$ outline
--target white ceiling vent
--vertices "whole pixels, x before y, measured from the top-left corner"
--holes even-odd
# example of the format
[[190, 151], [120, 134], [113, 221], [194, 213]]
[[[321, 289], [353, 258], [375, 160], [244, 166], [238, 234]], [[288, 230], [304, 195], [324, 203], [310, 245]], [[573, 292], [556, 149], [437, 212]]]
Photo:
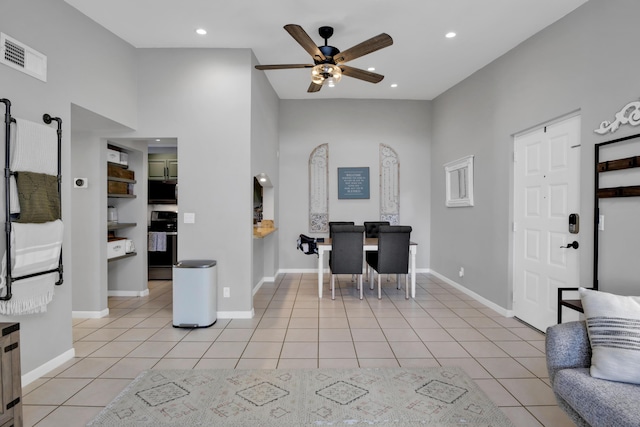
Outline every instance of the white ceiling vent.
[[3, 33], [0, 33], [0, 62], [13, 68], [46, 82], [47, 78], [47, 57], [41, 53], [10, 37]]

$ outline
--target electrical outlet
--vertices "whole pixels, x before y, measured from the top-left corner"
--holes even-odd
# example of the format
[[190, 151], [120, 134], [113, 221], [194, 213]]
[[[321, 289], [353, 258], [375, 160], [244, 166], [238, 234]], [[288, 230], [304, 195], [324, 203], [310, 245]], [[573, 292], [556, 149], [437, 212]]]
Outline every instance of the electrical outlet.
[[228, 287], [224, 287], [223, 290], [223, 297], [226, 298], [230, 298], [230, 288]]
[[464, 275], [464, 269], [462, 266], [459, 271], [459, 277], [463, 277]]

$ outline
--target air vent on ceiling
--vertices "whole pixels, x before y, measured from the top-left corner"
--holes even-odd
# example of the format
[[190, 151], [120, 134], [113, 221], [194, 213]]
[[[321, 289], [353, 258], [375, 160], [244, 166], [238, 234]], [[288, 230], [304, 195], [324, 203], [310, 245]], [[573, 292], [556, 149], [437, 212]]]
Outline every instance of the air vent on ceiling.
[[18, 41], [10, 37], [3, 33], [0, 33], [0, 62], [6, 65], [46, 82], [47, 78], [47, 57], [41, 53]]

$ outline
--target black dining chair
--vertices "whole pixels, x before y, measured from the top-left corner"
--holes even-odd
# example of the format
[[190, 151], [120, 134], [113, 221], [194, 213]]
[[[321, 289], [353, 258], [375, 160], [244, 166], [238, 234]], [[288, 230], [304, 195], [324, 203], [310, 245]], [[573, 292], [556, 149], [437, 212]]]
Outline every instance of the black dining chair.
[[[389, 221], [364, 221], [365, 233], [365, 238], [378, 238], [379, 232], [379, 227], [383, 225], [390, 225]], [[374, 255], [377, 251], [366, 251], [365, 254], [367, 261]], [[366, 268], [366, 275], [368, 280], [369, 274], [369, 270], [370, 269]]]
[[[333, 239], [333, 230], [335, 226], [346, 225], [355, 225], [355, 222], [351, 221], [331, 221], [333, 222], [329, 222], [329, 237]], [[331, 257], [332, 251], [329, 251], [329, 263], [331, 263]]]
[[332, 299], [335, 299], [335, 274], [347, 274], [358, 275], [358, 279], [357, 288], [360, 294], [360, 299], [363, 299], [363, 285], [362, 281], [363, 261], [364, 226], [346, 225], [336, 225], [333, 230], [332, 245], [332, 255], [330, 259], [329, 264], [331, 275], [331, 291]]
[[[396, 226], [384, 225], [379, 227], [378, 246], [378, 251], [367, 256], [367, 264], [378, 273], [377, 281], [378, 287], [378, 298], [381, 299], [381, 281], [380, 279], [382, 274], [397, 274], [396, 280], [399, 290], [400, 286], [399, 274], [405, 274], [406, 299], [409, 299], [409, 285], [408, 281], [409, 265], [409, 256], [410, 234], [412, 230], [412, 226]], [[370, 289], [373, 289], [373, 274], [369, 275]]]

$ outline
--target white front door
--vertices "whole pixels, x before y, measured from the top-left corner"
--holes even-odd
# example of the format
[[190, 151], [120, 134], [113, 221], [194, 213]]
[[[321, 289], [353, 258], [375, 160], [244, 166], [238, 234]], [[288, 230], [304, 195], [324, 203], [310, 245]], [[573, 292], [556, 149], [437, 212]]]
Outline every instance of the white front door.
[[562, 287], [577, 287], [579, 279], [579, 252], [582, 248], [565, 247], [569, 244], [580, 241], [579, 234], [569, 233], [569, 214], [579, 214], [580, 192], [579, 172], [580, 150], [580, 116], [574, 116], [563, 121], [514, 137], [514, 250], [513, 291], [514, 295], [513, 308], [515, 316], [542, 331], [557, 322], [557, 288]]

